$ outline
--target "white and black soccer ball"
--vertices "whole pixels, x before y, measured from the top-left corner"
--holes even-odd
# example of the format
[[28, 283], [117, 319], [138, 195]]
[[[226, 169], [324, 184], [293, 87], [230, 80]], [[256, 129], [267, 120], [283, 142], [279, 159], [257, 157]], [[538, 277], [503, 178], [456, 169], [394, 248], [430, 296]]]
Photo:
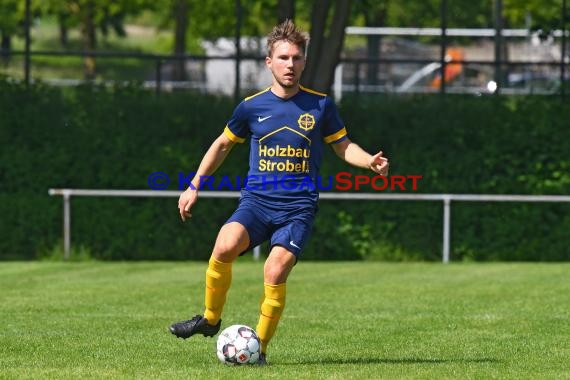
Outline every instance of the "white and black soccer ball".
[[244, 325], [232, 325], [223, 330], [218, 336], [216, 349], [219, 360], [223, 363], [229, 365], [233, 365], [254, 364], [258, 362], [261, 350], [261, 346], [259, 338], [253, 329]]

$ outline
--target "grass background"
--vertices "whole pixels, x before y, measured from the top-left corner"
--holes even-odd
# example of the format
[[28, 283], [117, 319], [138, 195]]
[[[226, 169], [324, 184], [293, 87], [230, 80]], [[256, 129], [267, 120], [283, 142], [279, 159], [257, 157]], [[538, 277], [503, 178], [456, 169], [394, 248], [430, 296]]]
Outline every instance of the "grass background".
[[[288, 282], [288, 303], [280, 326], [268, 352], [269, 367], [225, 367], [215, 357], [215, 340], [199, 337], [185, 341], [176, 339], [166, 331], [170, 323], [202, 311], [205, 263], [140, 262], [136, 263], [101, 263], [5, 262], [0, 268], [0, 378], [277, 378], [281, 379], [462, 378], [562, 379], [570, 377], [568, 362], [570, 355], [570, 264], [450, 264], [402, 263], [398, 264], [344, 262], [323, 263], [299, 262]], [[223, 326], [238, 323], [256, 326], [257, 306], [262, 290], [262, 264], [243, 256], [234, 266], [234, 280], [225, 309]]]

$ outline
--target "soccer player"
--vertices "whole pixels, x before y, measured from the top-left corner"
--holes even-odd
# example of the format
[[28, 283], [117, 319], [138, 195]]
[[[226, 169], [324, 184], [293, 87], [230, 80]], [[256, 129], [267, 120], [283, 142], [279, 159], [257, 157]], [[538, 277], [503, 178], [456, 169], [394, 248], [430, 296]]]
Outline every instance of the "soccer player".
[[305, 65], [305, 53], [308, 37], [288, 19], [274, 28], [268, 36], [268, 55], [265, 62], [273, 77], [271, 87], [244, 99], [235, 109], [223, 132], [213, 143], [203, 158], [189, 188], [180, 195], [178, 206], [182, 220], [191, 217], [191, 210], [197, 200], [201, 177], [213, 174], [226, 158], [234, 145], [250, 140], [250, 152], [248, 181], [242, 192], [238, 207], [234, 213], [221, 228], [216, 240], [206, 273], [204, 314], [172, 325], [169, 330], [178, 337], [185, 339], [195, 334], [214, 336], [220, 329], [222, 312], [232, 277], [232, 263], [239, 255], [269, 239], [271, 248], [264, 265], [264, 297], [261, 302], [259, 320], [256, 330], [262, 345], [259, 364], [266, 364], [266, 353], [285, 306], [287, 279], [308, 240], [317, 208], [318, 192], [317, 179], [324, 144], [330, 144], [337, 155], [350, 164], [383, 175], [388, 175], [388, 161], [381, 152], [372, 156], [350, 140], [333, 100], [326, 95], [301, 86], [299, 81]]

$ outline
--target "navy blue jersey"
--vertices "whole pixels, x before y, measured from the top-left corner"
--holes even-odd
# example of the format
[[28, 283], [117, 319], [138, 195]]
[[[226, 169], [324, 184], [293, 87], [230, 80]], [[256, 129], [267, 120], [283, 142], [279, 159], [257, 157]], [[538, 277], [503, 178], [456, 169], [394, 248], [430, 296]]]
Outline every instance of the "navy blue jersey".
[[251, 145], [247, 185], [244, 190], [244, 195], [252, 196], [270, 204], [298, 206], [315, 205], [318, 198], [318, 178], [324, 144], [337, 143], [346, 139], [347, 133], [336, 106], [331, 98], [315, 91], [300, 87], [300, 91], [291, 98], [285, 99], [276, 96], [269, 88], [245, 99], [236, 108], [224, 131], [225, 135], [232, 141], [242, 143], [250, 137]]

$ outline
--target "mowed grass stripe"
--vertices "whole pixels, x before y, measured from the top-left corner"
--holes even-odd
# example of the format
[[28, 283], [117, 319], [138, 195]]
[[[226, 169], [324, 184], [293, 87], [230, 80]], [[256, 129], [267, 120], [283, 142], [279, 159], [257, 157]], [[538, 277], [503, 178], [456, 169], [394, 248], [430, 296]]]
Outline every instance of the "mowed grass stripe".
[[[146, 262], [142, 263], [88, 263], [6, 262], [0, 264], [0, 378], [192, 378], [359, 379], [392, 378], [449, 379], [466, 378], [561, 379], [570, 377], [570, 264], [474, 264], [383, 263], [355, 262], [314, 263], [300, 261], [288, 281], [287, 306], [278, 331], [268, 353], [269, 367], [229, 368], [219, 363], [215, 355], [215, 339], [197, 337], [184, 341], [173, 337], [167, 330], [168, 324], [202, 311], [205, 263]], [[234, 278], [223, 318], [223, 326], [242, 322], [255, 328], [262, 287], [263, 263], [256, 263], [244, 256], [234, 266]]]

